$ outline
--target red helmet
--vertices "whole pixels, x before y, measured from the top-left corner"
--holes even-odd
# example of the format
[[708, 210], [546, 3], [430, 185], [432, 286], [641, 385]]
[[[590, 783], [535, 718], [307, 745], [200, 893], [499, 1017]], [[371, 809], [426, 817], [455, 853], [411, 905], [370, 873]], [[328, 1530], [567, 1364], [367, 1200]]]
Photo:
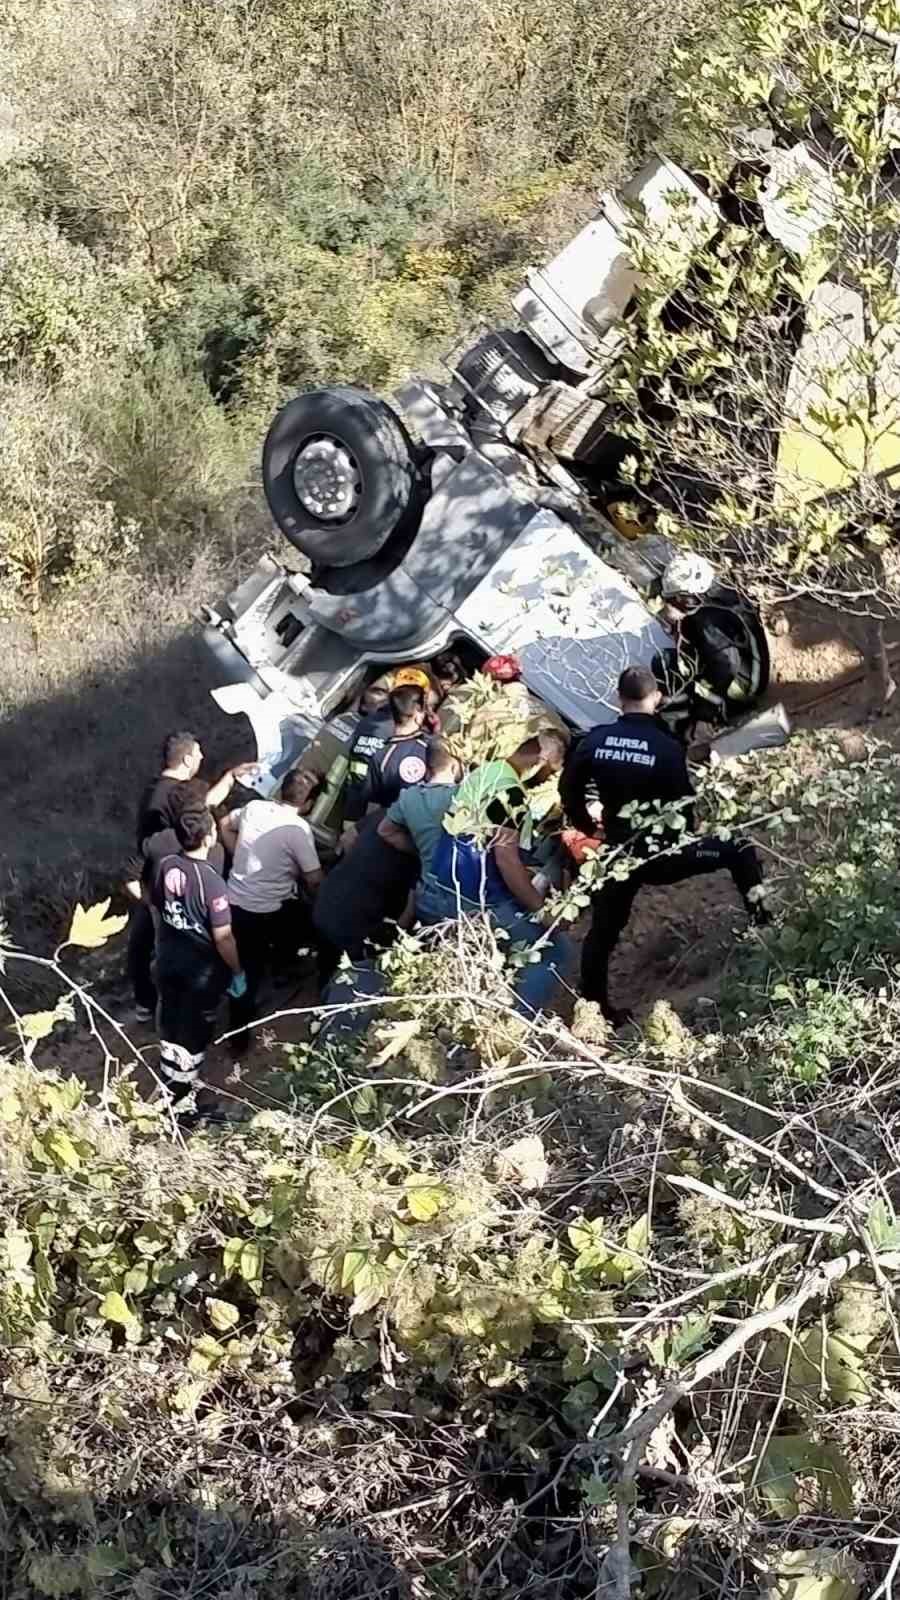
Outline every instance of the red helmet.
[[493, 656], [484, 662], [481, 669], [482, 673], [502, 683], [507, 683], [517, 681], [521, 678], [521, 664], [516, 656], [503, 654]]

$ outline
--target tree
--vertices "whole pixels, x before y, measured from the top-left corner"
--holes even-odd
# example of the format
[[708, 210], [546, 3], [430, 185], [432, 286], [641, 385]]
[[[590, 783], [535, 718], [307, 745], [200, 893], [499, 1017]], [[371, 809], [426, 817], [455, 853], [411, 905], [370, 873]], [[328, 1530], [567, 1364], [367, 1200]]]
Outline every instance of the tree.
[[694, 209], [674, 214], [670, 227], [631, 241], [641, 279], [617, 393], [623, 431], [636, 447], [628, 468], [662, 513], [661, 529], [726, 563], [738, 582], [770, 600], [805, 595], [864, 620], [870, 662], [883, 700], [893, 691], [883, 643], [883, 620], [900, 612], [900, 551], [895, 490], [900, 464], [900, 300], [896, 270], [900, 221], [900, 3], [859, 4], [849, 17], [836, 0], [755, 0], [726, 7], [716, 48], [679, 56], [677, 89], [682, 121], [696, 150], [702, 136], [703, 185], [717, 204], [720, 221], [698, 252]]

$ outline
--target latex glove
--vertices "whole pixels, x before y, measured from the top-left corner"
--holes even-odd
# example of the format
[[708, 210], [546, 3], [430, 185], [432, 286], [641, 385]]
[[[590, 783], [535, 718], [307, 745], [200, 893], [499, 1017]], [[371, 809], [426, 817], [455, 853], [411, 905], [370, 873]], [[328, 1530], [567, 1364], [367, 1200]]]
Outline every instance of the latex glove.
[[245, 973], [243, 971], [234, 975], [228, 987], [227, 993], [229, 997], [236, 1000], [245, 997], [247, 990], [247, 981]]

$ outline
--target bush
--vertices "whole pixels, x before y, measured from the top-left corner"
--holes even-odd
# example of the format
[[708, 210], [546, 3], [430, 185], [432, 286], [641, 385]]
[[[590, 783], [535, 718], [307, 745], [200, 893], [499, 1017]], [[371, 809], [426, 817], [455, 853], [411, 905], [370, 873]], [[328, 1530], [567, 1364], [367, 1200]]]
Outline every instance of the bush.
[[100, 444], [78, 421], [71, 408], [37, 382], [9, 378], [0, 384], [0, 472], [7, 490], [0, 511], [0, 576], [3, 585], [2, 604], [7, 609], [21, 601], [35, 614], [50, 600], [82, 584], [97, 582], [109, 567], [125, 562], [137, 549], [139, 528], [132, 520], [118, 516], [114, 505], [103, 495]]

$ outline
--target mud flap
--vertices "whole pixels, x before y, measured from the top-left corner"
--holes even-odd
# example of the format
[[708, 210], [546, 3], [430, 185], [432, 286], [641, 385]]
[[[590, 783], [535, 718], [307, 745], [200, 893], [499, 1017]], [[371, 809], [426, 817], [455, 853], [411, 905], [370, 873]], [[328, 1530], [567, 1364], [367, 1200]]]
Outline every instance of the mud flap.
[[778, 747], [788, 742], [791, 731], [791, 724], [783, 704], [779, 704], [751, 718], [739, 727], [716, 738], [710, 743], [710, 757], [713, 762], [726, 760], [758, 749]]

